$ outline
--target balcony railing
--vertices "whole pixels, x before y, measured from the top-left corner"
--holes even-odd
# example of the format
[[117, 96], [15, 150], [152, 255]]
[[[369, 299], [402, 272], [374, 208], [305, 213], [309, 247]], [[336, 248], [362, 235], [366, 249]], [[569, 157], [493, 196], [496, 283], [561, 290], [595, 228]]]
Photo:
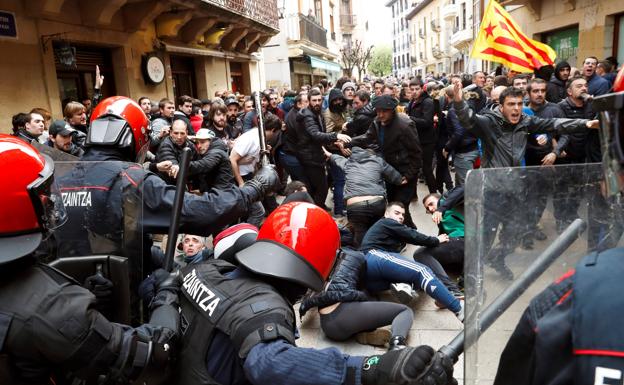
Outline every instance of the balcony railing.
[[327, 48], [327, 32], [321, 25], [317, 23], [315, 19], [304, 15], [299, 13], [299, 17], [300, 39], [306, 39], [313, 43], [317, 44], [323, 47]]
[[458, 27], [454, 27], [450, 40], [451, 45], [457, 48], [461, 48], [467, 45], [473, 38], [471, 29], [459, 29]]
[[442, 18], [446, 20], [453, 20], [459, 13], [459, 8], [458, 4], [454, 4], [448, 3], [442, 7]]
[[356, 15], [350, 14], [341, 14], [340, 17], [340, 23], [341, 27], [346, 28], [350, 28], [354, 27], [357, 23], [357, 20]]
[[421, 30], [423, 29], [419, 30], [419, 36], [421, 39], [425, 39], [426, 38], [426, 34], [425, 30]]
[[444, 53], [440, 48], [440, 47], [436, 45], [432, 49], [432, 53], [433, 57], [437, 59], [441, 59], [444, 55]]
[[277, 30], [279, 28], [277, 4], [277, 0], [256, 0], [252, 1], [246, 0], [201, 0], [204, 2], [224, 9], [270, 27]]

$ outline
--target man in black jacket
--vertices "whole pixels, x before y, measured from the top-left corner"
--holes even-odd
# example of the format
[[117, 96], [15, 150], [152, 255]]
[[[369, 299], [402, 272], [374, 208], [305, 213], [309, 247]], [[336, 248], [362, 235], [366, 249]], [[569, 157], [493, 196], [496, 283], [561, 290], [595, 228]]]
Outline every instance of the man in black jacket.
[[[197, 157], [190, 162], [188, 175], [195, 180], [196, 186], [202, 194], [212, 189], [221, 189], [228, 188], [235, 185], [235, 181], [229, 157], [227, 153], [227, 148], [212, 145], [216, 138], [215, 133], [202, 127], [193, 138], [196, 143], [197, 153]], [[174, 176], [177, 177], [177, 168]]]
[[561, 61], [555, 66], [555, 70], [553, 75], [547, 86], [546, 100], [553, 103], [558, 103], [567, 97], [566, 87], [566, 84], [568, 80], [570, 75], [571, 67], [567, 61]]
[[286, 128], [281, 135], [281, 145], [276, 149], [277, 159], [291, 177], [293, 181], [300, 181], [308, 185], [310, 184], [306, 176], [302, 166], [296, 155], [298, 150], [297, 117], [300, 110], [308, 107], [308, 94], [298, 94], [294, 99], [295, 103], [285, 117], [285, 124]]
[[310, 103], [308, 108], [300, 110], [297, 116], [297, 135], [298, 141], [297, 152], [297, 156], [303, 168], [305, 174], [309, 182], [308, 188], [317, 205], [324, 208], [328, 190], [328, 186], [324, 168], [325, 157], [321, 147], [325, 145], [340, 141], [346, 143], [350, 142], [351, 138], [346, 135], [334, 132], [330, 133], [326, 132], [323, 116], [321, 114], [322, 96], [320, 91], [313, 90], [308, 94]]
[[355, 95], [353, 102], [354, 114], [353, 119], [349, 121], [343, 126], [343, 130], [348, 135], [352, 137], [358, 136], [366, 133], [376, 116], [375, 111], [370, 100], [370, 94], [366, 91], [358, 91]]
[[[524, 91], [511, 87], [500, 93], [500, 110], [490, 110], [481, 115], [473, 112], [464, 101], [461, 83], [457, 82], [454, 85], [454, 106], [461, 124], [481, 139], [483, 150], [482, 164], [484, 168], [520, 166], [526, 151], [527, 136], [540, 133], [551, 134], [585, 131], [590, 128], [598, 128], [598, 120], [574, 119], [543, 119], [533, 116], [529, 116], [522, 113]], [[494, 241], [501, 218], [516, 217], [521, 218], [526, 213], [520, 212], [526, 195], [526, 186], [507, 186], [504, 181], [492, 179], [486, 181], [491, 185], [485, 186], [490, 196], [484, 197], [485, 206], [484, 241], [485, 247], [489, 248]], [[499, 244], [491, 250], [488, 259], [493, 268], [507, 278], [512, 278], [513, 274], [504, 263], [504, 258], [515, 249], [524, 229], [516, 228], [525, 221], [507, 221], [499, 235]], [[506, 210], [504, 214], [500, 210]]]
[[[418, 134], [414, 122], [405, 115], [395, 112], [398, 101], [391, 96], [383, 95], [378, 97], [372, 102], [377, 114], [376, 118], [365, 134], [353, 139], [349, 146], [358, 146], [364, 148], [375, 146], [386, 162], [395, 168], [405, 179], [407, 183], [397, 186], [391, 185], [387, 186], [388, 200], [401, 202], [405, 207], [409, 207], [410, 202], [416, 198], [416, 192], [418, 173], [422, 165], [422, 154]], [[408, 209], [405, 215], [405, 225], [415, 227]]]
[[175, 184], [174, 174], [178, 173], [172, 169], [174, 166], [178, 166], [180, 161], [183, 149], [187, 147], [193, 151], [193, 156], [195, 156], [195, 148], [188, 138], [187, 132], [188, 128], [186, 121], [183, 119], [178, 119], [173, 122], [171, 129], [170, 135], [164, 139], [160, 146], [156, 155], [156, 163], [167, 161], [171, 161], [173, 165], [171, 170], [166, 174], [161, 172], [160, 175], [168, 184]]
[[412, 95], [412, 100], [408, 106], [406, 112], [415, 123], [422, 151], [422, 168], [425, 180], [430, 193], [437, 191], [435, 177], [433, 171], [433, 159], [437, 137], [437, 133], [434, 126], [434, 104], [428, 93], [422, 89], [422, 82], [415, 80], [410, 82], [410, 88]]

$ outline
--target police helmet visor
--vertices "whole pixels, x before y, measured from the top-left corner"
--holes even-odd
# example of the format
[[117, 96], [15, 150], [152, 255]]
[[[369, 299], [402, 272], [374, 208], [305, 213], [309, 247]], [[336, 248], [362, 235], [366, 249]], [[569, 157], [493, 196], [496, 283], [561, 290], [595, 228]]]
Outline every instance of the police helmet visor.
[[91, 122], [88, 134], [87, 143], [89, 144], [112, 145], [117, 145], [123, 147], [128, 146], [132, 144], [132, 132], [131, 128], [126, 120], [114, 114], [106, 114]]
[[46, 160], [44, 168], [40, 173], [39, 178], [32, 182], [27, 188], [36, 214], [40, 225], [44, 229], [49, 230], [53, 230], [63, 225], [67, 219], [67, 213], [63, 203], [61, 195], [57, 185], [54, 180], [54, 164], [52, 160], [49, 156], [42, 154]]

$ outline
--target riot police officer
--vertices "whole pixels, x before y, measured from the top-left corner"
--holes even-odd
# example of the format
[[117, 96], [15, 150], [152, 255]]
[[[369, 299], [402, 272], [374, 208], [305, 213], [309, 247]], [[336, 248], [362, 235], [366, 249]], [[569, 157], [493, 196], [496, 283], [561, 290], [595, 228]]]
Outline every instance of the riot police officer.
[[334, 348], [320, 350], [295, 347], [295, 317], [292, 304], [308, 290], [321, 290], [331, 273], [339, 246], [339, 232], [335, 223], [327, 212], [315, 205], [304, 202], [292, 202], [281, 205], [269, 216], [259, 232], [257, 242], [235, 254], [239, 267], [220, 259], [189, 265], [182, 269], [181, 324], [182, 342], [175, 372], [175, 383], [187, 385], [206, 384], [359, 384], [370, 385], [393, 384], [454, 384], [452, 363], [434, 352], [429, 346], [411, 347], [368, 357], [348, 356]]
[[160, 282], [158, 292], [151, 304], [152, 316], [149, 323], [134, 329], [128, 326], [112, 323], [94, 309], [95, 297], [67, 276], [53, 268], [37, 262], [36, 251], [42, 241], [65, 220], [66, 214], [53, 178], [54, 164], [49, 157], [40, 154], [29, 144], [9, 135], [0, 135], [0, 176], [3, 180], [0, 190], [3, 202], [0, 206], [0, 384], [67, 384], [80, 379], [92, 383], [109, 380], [115, 383], [136, 380], [152, 383], [157, 368], [160, 372], [168, 360], [168, 347], [177, 336], [179, 317], [177, 310], [177, 292], [180, 285], [166, 279]]
[[[503, 351], [494, 384], [621, 384], [624, 377], [624, 329], [621, 322], [624, 308], [624, 299], [621, 295], [624, 270], [624, 248], [605, 249], [598, 246], [598, 250], [580, 260], [574, 269], [567, 273], [532, 300]], [[593, 98], [593, 110], [599, 112], [601, 137], [608, 142], [602, 144], [607, 153], [603, 154], [606, 172], [602, 190], [608, 193], [617, 220], [609, 223], [612, 234], [604, 239], [609, 248], [622, 232], [622, 208], [618, 201], [624, 191], [624, 71], [622, 68], [614, 84], [612, 93]]]
[[[108, 253], [130, 257], [149, 252], [151, 243], [142, 235], [133, 238], [132, 234], [167, 233], [176, 187], [167, 185], [156, 175], [146, 171], [132, 160], [141, 161], [149, 142], [149, 120], [137, 103], [127, 97], [115, 96], [106, 99], [99, 103], [93, 112], [90, 128], [87, 135], [85, 153], [80, 162], [66, 174], [57, 178], [68, 211], [69, 221], [57, 235], [58, 250], [61, 255], [89, 255], [97, 253]], [[181, 214], [181, 232], [207, 236], [245, 215], [251, 203], [261, 199], [265, 193], [279, 183], [276, 172], [272, 168], [266, 167], [259, 170], [254, 178], [241, 187], [234, 186], [211, 191], [200, 196], [186, 193]]]

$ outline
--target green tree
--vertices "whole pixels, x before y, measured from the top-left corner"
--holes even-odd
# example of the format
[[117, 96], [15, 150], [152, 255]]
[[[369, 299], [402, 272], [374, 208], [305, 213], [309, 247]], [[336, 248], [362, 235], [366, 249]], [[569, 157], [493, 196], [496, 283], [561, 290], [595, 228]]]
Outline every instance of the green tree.
[[392, 49], [388, 46], [380, 46], [374, 48], [373, 52], [372, 57], [368, 66], [368, 71], [377, 76], [385, 76], [391, 74], [392, 70]]

